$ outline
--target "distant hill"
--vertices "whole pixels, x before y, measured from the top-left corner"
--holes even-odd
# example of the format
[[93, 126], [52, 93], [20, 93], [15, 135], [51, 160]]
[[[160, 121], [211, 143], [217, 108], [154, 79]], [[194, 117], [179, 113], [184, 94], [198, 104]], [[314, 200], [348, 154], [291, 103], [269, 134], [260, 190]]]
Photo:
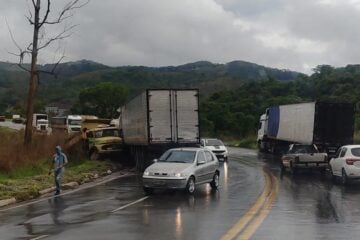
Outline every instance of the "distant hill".
[[[284, 81], [290, 81], [296, 79], [301, 73], [293, 71], [270, 68], [252, 63], [241, 61], [235, 61], [224, 64], [216, 64], [206, 61], [202, 61], [176, 66], [154, 67], [134, 66], [111, 67], [102, 64], [87, 60], [62, 63], [57, 66], [55, 76], [41, 74], [40, 79], [40, 83], [37, 94], [43, 104], [54, 103], [62, 103], [70, 105], [78, 98], [78, 94], [82, 88], [95, 85], [100, 82], [113, 82], [125, 84], [129, 87], [131, 97], [147, 88], [181, 88], [188, 87], [199, 88], [202, 95], [207, 95], [216, 92], [237, 88], [241, 86], [244, 82], [268, 79], [276, 79]], [[27, 89], [28, 74], [19, 68], [16, 64], [5, 62], [0, 62], [0, 112], [4, 111], [9, 105], [14, 105], [23, 102]], [[51, 71], [55, 65], [47, 64], [39, 67], [43, 70]]]

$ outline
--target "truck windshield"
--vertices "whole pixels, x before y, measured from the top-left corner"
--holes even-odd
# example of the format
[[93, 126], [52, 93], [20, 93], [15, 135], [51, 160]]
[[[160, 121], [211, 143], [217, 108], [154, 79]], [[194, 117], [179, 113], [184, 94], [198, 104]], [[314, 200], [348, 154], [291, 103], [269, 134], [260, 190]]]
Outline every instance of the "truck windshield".
[[81, 120], [73, 120], [69, 119], [68, 121], [68, 125], [81, 125]]
[[159, 162], [185, 163], [193, 163], [195, 158], [196, 152], [194, 151], [186, 151], [176, 150], [174, 151], [168, 151], [166, 152], [160, 157]]
[[119, 131], [116, 129], [104, 129], [106, 130], [101, 130], [94, 132], [94, 134], [95, 138], [108, 137], [119, 137]]
[[206, 140], [206, 145], [209, 146], [224, 146], [223, 142], [219, 140], [215, 139], [208, 139], [210, 140]]

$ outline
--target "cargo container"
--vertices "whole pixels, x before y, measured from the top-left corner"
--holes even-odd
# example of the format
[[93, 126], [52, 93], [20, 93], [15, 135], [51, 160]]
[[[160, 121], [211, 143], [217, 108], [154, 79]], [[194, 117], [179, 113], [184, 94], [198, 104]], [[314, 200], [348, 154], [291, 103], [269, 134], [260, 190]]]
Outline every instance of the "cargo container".
[[314, 144], [322, 151], [327, 152], [330, 156], [334, 155], [336, 151], [340, 146], [353, 143], [354, 123], [355, 109], [353, 104], [347, 103], [311, 102], [309, 103], [294, 104], [288, 105], [274, 106], [267, 109], [265, 113], [260, 117], [260, 121], [258, 133], [258, 145], [260, 150], [275, 152], [282, 152], [290, 143]]
[[166, 150], [172, 147], [199, 146], [200, 137], [199, 124], [199, 91], [196, 89], [185, 90], [175, 89], [148, 89], [123, 106], [121, 108], [119, 123], [124, 144], [129, 151], [139, 169], [143, 169], [150, 164], [152, 159], [158, 157]]

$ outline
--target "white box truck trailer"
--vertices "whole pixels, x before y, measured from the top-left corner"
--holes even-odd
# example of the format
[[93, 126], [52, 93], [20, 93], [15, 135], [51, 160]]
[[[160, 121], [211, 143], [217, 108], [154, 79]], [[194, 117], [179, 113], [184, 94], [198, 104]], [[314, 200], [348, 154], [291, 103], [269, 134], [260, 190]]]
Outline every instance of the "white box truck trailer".
[[199, 91], [196, 89], [148, 89], [123, 106], [121, 107], [120, 124], [124, 146], [128, 149], [136, 164], [137, 168], [143, 170], [146, 166], [150, 164], [153, 158], [157, 158], [166, 150], [173, 147], [198, 146], [200, 141], [199, 120]]
[[258, 134], [258, 145], [260, 150], [272, 152], [283, 152], [291, 143], [314, 144], [322, 151], [327, 152], [330, 156], [334, 155], [336, 151], [340, 146], [353, 143], [355, 109], [353, 104], [349, 103], [309, 102], [311, 103], [305, 103], [285, 105], [269, 107], [266, 111], [260, 118]]

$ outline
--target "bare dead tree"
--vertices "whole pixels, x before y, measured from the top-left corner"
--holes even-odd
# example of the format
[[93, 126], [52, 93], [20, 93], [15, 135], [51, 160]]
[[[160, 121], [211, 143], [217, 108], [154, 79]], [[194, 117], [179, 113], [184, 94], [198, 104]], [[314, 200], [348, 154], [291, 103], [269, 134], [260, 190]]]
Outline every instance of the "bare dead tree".
[[[40, 73], [53, 74], [55, 73], [55, 69], [64, 57], [64, 55], [55, 63], [51, 71], [43, 71], [37, 67], [38, 52], [55, 42], [70, 37], [76, 25], [67, 25], [63, 22], [73, 16], [74, 10], [81, 8], [91, 0], [72, 0], [66, 3], [61, 10], [56, 16], [52, 16], [51, 0], [43, 0], [44, 4], [41, 0], [31, 0], [31, 5], [29, 11], [29, 15], [26, 17], [28, 21], [33, 27], [33, 38], [31, 43], [23, 49], [17, 44], [9, 26], [8, 27], [11, 38], [18, 49], [19, 53], [10, 53], [19, 57], [18, 66], [29, 73], [30, 77], [26, 111], [26, 119], [27, 119], [24, 138], [24, 144], [29, 145], [32, 140], [32, 121], [34, 109], [34, 99]], [[57, 25], [59, 24], [64, 24], [63, 29], [52, 37], [46, 38], [39, 32], [47, 25]], [[27, 56], [31, 56], [31, 61], [30, 68], [24, 64], [24, 58]], [[43, 12], [41, 11], [41, 7], [45, 7]]]

